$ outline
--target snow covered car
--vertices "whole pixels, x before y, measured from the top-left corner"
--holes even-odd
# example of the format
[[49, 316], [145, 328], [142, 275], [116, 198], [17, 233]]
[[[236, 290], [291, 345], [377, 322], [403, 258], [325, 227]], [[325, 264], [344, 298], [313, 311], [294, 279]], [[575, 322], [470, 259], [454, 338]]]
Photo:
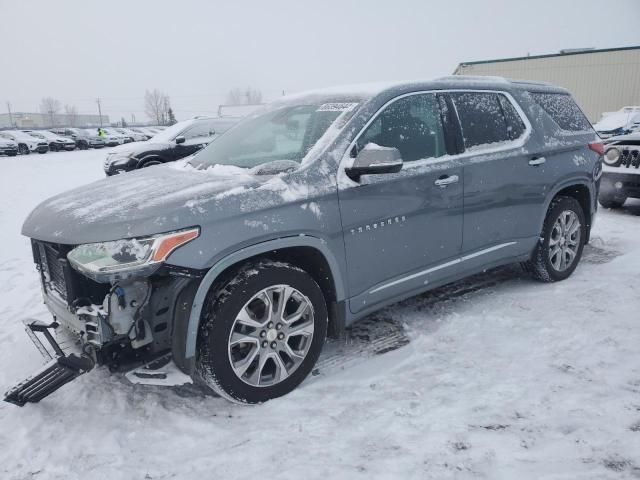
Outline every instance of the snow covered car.
[[16, 130], [8, 130], [4, 131], [0, 131], [0, 137], [15, 141], [18, 145], [18, 150], [20, 154], [25, 155], [33, 152], [37, 152], [43, 154], [49, 151], [49, 145], [47, 141], [40, 138], [37, 138], [24, 132]]
[[16, 156], [18, 152], [18, 144], [14, 141], [10, 139], [6, 138], [0, 137], [0, 155]]
[[594, 129], [599, 133], [600, 137], [605, 139], [614, 136], [624, 135], [636, 131], [640, 130], [640, 106], [627, 106], [618, 111], [605, 114], [598, 123], [594, 124]]
[[118, 132], [111, 128], [102, 128], [104, 133], [101, 137], [107, 146], [115, 146], [122, 145], [133, 141], [127, 136]]
[[628, 198], [640, 198], [640, 132], [625, 135], [612, 137], [605, 142], [604, 164], [599, 197], [600, 204], [606, 208], [621, 208]]
[[[27, 218], [21, 232], [30, 239], [45, 301], [54, 322], [26, 320], [29, 336], [46, 339], [36, 345], [50, 359], [44, 368], [9, 391], [4, 399], [18, 405], [38, 401], [96, 365], [104, 365], [136, 382], [165, 384], [179, 373], [233, 401], [258, 404], [294, 390], [313, 369], [328, 334], [337, 335], [357, 320], [386, 305], [493, 267], [519, 261], [539, 281], [552, 282], [568, 279], [578, 265], [596, 213], [602, 149], [595, 132], [566, 90], [543, 84], [484, 77], [456, 76], [431, 81], [337, 88], [284, 97], [248, 117], [187, 160], [107, 178], [43, 201]], [[163, 131], [174, 143], [182, 125]], [[62, 349], [53, 332], [71, 338]]]
[[128, 128], [114, 128], [113, 130], [126, 136], [133, 142], [143, 141], [147, 140], [147, 136], [138, 132], [136, 132]]
[[75, 141], [76, 145], [79, 150], [85, 150], [91, 148], [101, 148], [105, 146], [105, 142], [93, 130], [78, 128], [60, 128], [51, 130], [56, 134], [70, 138]]
[[229, 118], [203, 117], [196, 118], [180, 122], [156, 134], [151, 140], [137, 144], [130, 144], [112, 149], [108, 154], [104, 164], [104, 171], [108, 176], [148, 167], [177, 160], [193, 154], [207, 145], [218, 136], [226, 131], [239, 121], [239, 119]]
[[54, 152], [61, 151], [73, 151], [76, 147], [76, 143], [75, 141], [47, 130], [24, 130], [22, 131], [38, 139], [41, 139], [47, 141], [49, 146], [49, 150]]

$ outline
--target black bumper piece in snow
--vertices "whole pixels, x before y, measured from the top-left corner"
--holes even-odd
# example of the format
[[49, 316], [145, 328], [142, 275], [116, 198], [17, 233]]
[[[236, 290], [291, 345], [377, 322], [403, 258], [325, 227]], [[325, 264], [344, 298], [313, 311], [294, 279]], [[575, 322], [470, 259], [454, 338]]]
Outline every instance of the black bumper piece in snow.
[[66, 356], [49, 331], [59, 326], [55, 322], [49, 325], [37, 322], [27, 323], [27, 331], [42, 354], [49, 354], [35, 334], [42, 333], [53, 349], [54, 354], [49, 362], [39, 371], [12, 388], [5, 396], [4, 400], [21, 407], [28, 403], [36, 403], [51, 394], [64, 385], [92, 369], [94, 365], [93, 359], [85, 354], [79, 356], [72, 354]]

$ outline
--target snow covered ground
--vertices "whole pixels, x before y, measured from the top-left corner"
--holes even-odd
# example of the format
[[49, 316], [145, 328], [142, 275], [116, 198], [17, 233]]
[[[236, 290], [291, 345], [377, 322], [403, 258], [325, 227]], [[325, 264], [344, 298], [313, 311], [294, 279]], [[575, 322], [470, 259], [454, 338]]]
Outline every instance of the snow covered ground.
[[[4, 403], [0, 404], [0, 479], [97, 479], [372, 478], [601, 479], [640, 478], [640, 201], [618, 212], [600, 211], [592, 242], [575, 274], [565, 282], [548, 285], [536, 284], [514, 268], [500, 269], [410, 300], [378, 313], [347, 344], [330, 343], [318, 372], [291, 395], [260, 406], [243, 407], [187, 390], [134, 385], [99, 368], [37, 404], [20, 408]], [[19, 235], [22, 220], [39, 201], [71, 187], [100, 178], [104, 150], [0, 158], [0, 385], [6, 389], [40, 366], [41, 358], [23, 331], [20, 321], [25, 316], [46, 316], [28, 242]], [[367, 355], [360, 352], [376, 322], [402, 327], [409, 344], [386, 354]]]

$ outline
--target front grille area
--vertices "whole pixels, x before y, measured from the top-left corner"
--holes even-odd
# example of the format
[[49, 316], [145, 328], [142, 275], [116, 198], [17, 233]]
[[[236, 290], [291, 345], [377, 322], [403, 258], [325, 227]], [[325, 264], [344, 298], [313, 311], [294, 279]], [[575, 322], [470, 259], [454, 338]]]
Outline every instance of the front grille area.
[[49, 286], [58, 292], [63, 299], [67, 300], [67, 289], [65, 275], [65, 269], [67, 266], [67, 259], [61, 256], [61, 252], [55, 248], [52, 244], [43, 244], [41, 251], [44, 251], [44, 261], [49, 278]]
[[640, 169], [640, 149], [632, 149], [623, 147], [621, 151], [620, 162], [620, 167]]
[[110, 285], [98, 283], [73, 270], [66, 257], [73, 246], [57, 244], [32, 240], [34, 260], [41, 275], [43, 285], [46, 293], [56, 295], [64, 300], [69, 305], [101, 304], [110, 289]]

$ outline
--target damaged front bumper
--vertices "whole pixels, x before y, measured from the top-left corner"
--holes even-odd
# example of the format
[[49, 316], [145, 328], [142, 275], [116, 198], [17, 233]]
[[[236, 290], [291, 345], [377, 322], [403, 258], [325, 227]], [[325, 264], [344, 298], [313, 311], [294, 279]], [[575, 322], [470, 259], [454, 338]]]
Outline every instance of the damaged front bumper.
[[133, 383], [173, 386], [191, 382], [190, 371], [180, 359], [184, 349], [175, 348], [182, 344], [184, 335], [181, 325], [190, 312], [193, 297], [201, 278], [198, 272], [178, 270], [168, 266], [148, 278], [131, 278], [113, 283], [99, 283], [72, 269], [65, 256], [71, 247], [34, 241], [34, 258], [41, 275], [44, 302], [53, 317], [53, 322], [48, 323], [31, 319], [25, 322], [27, 333], [47, 362], [44, 368], [6, 392], [5, 400], [20, 406], [40, 400], [97, 365], [107, 366], [111, 371], [124, 373], [126, 378]]
[[[25, 321], [26, 331], [40, 352], [48, 361], [40, 370], [17, 385], [7, 392], [4, 400], [19, 406], [23, 406], [27, 403], [36, 403], [69, 382], [92, 369], [96, 363], [88, 353], [71, 353], [67, 354], [56, 340], [52, 332], [60, 327], [56, 321], [48, 324], [32, 319]], [[43, 337], [44, 342], [39, 338]]]

